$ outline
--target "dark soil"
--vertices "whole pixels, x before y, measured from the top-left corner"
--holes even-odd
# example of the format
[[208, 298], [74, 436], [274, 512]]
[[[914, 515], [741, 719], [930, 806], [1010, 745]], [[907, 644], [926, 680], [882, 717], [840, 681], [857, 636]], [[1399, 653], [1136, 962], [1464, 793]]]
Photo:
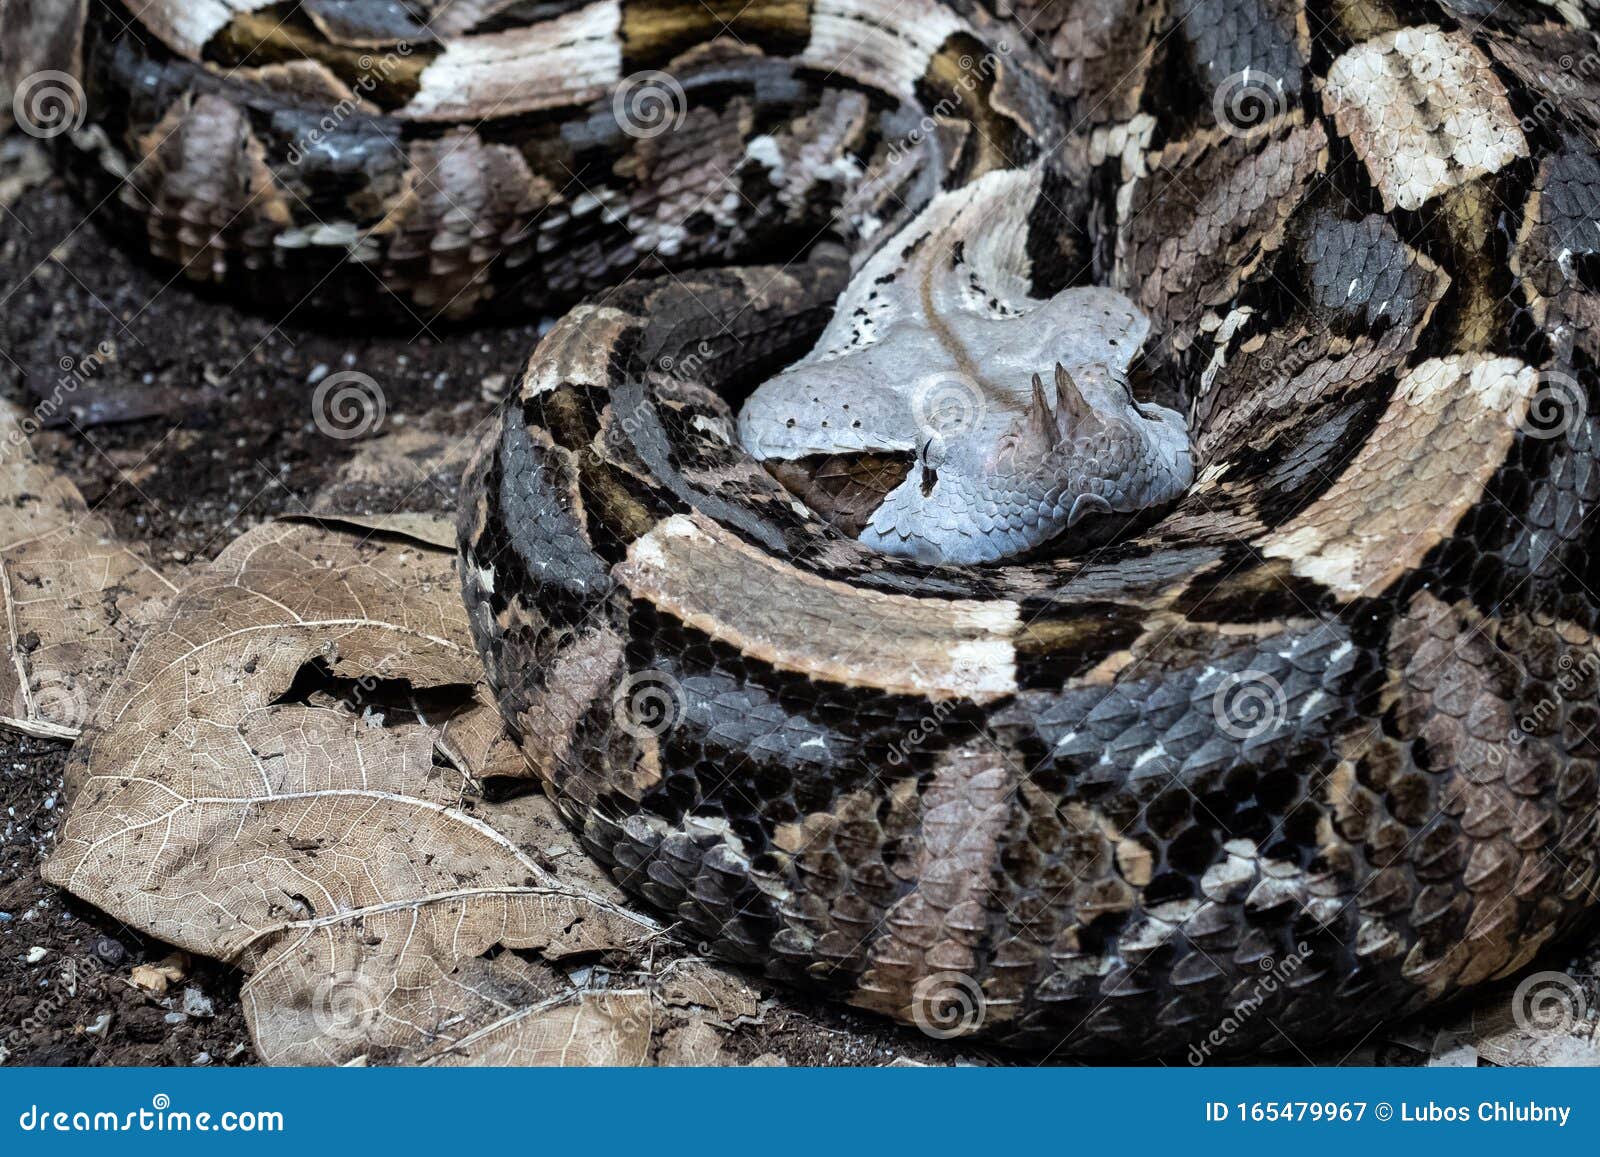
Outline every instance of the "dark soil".
[[[484, 393], [513, 383], [538, 335], [537, 324], [451, 335], [438, 330], [377, 336], [319, 332], [203, 298], [187, 281], [139, 264], [104, 237], [57, 181], [49, 180], [0, 213], [0, 390], [31, 407], [51, 395], [70, 374], [62, 365], [84, 366], [103, 342], [115, 352], [101, 370], [68, 394], [59, 426], [36, 437], [38, 451], [74, 479], [88, 501], [128, 539], [147, 543], [158, 559], [212, 557], [233, 538], [267, 518], [297, 511], [362, 446], [362, 439], [335, 440], [317, 430], [310, 401], [315, 383], [330, 373], [357, 369], [382, 389], [387, 411], [376, 435], [422, 421], [445, 434], [466, 436], [493, 410]], [[398, 509], [438, 510], [455, 496], [412, 481], [393, 496]]]

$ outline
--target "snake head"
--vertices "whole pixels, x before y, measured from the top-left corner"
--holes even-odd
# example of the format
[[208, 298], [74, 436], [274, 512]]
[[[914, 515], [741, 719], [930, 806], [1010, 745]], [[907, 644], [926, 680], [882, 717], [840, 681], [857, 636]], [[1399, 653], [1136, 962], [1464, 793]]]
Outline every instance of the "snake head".
[[983, 563], [1027, 552], [1062, 535], [1091, 515], [1133, 512], [1177, 498], [1193, 479], [1186, 424], [1176, 411], [1136, 401], [1117, 375], [1101, 375], [1097, 384], [1084, 389], [1064, 365], [1056, 364], [1053, 391], [1039, 374], [1032, 375], [1026, 403], [991, 438], [930, 439], [918, 453], [918, 466], [901, 486], [889, 492], [864, 527], [860, 540], [882, 551], [934, 563]]
[[1018, 225], [1038, 191], [1029, 172], [990, 173], [966, 189], [939, 197], [895, 239], [881, 247], [849, 284], [815, 350], [753, 392], [740, 413], [740, 441], [757, 460], [822, 463], [836, 471], [838, 455], [899, 455], [911, 467], [860, 525], [859, 540], [875, 549], [932, 563], [978, 563], [1014, 556], [1049, 541], [1094, 512], [1130, 512], [1171, 500], [1191, 482], [1187, 430], [1180, 414], [1134, 400], [1126, 380], [1151, 325], [1130, 298], [1105, 287], [1069, 287], [1047, 298], [1034, 298], [1025, 229]]

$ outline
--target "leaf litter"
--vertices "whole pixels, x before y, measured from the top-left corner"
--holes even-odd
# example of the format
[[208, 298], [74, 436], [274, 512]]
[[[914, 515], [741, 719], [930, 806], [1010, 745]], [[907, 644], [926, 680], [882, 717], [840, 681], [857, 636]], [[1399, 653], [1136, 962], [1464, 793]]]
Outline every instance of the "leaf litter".
[[458, 602], [451, 554], [399, 536], [368, 537], [306, 523], [273, 523], [246, 533], [194, 574], [139, 643], [73, 755], [67, 778], [73, 804], [45, 877], [174, 946], [234, 963], [248, 974], [241, 998], [263, 1059], [274, 1063], [344, 1063], [364, 1056], [393, 1061], [519, 1059], [553, 1063], [638, 1063], [651, 1021], [627, 993], [581, 993], [549, 963], [573, 956], [638, 948], [659, 932], [656, 924], [594, 888], [561, 880], [537, 860], [536, 851], [500, 829], [454, 734], [482, 735], [493, 709], [477, 690], [478, 665]]
[[62, 474], [40, 463], [27, 439], [30, 414], [0, 398], [0, 611], [6, 654], [0, 669], [0, 725], [35, 737], [75, 739], [96, 702], [120, 673], [135, 640], [177, 588], [138, 549], [119, 542], [106, 520], [90, 512], [79, 489]]

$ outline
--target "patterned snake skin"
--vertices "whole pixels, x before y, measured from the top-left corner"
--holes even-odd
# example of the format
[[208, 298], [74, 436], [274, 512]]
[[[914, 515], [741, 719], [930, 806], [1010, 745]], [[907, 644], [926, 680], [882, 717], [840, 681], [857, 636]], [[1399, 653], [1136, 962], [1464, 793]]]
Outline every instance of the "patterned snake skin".
[[[11, 0], [7, 66], [79, 77], [90, 115], [57, 143], [67, 169], [136, 244], [195, 278], [262, 300], [393, 321], [572, 308], [541, 343], [469, 474], [460, 522], [464, 597], [504, 717], [566, 818], [618, 879], [718, 955], [928, 1029], [1086, 1056], [1244, 1052], [1355, 1032], [1518, 971], [1595, 907], [1600, 874], [1596, 505], [1600, 503], [1600, 45], [1587, 4], [1463, 0], [896, 0], [141, 0]], [[886, 455], [818, 464], [783, 486], [732, 435], [739, 401], [813, 344], [850, 276], [936, 195], [1008, 168], [1029, 173], [1018, 217], [1035, 297], [1092, 284], [1121, 290], [1151, 319], [1131, 389], [1188, 417], [1195, 482], [1174, 506], [1115, 523], [1087, 545], [972, 568], [926, 565], [869, 551], [822, 512], [905, 465]]]

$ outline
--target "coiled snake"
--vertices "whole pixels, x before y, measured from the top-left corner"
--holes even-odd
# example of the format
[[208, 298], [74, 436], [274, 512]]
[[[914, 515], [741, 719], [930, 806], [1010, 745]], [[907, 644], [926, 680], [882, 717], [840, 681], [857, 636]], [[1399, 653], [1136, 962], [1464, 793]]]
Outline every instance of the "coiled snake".
[[1600, 258], [1600, 48], [1586, 7], [1521, 0], [1021, 0], [998, 11], [972, 0], [144, 0], [11, 0], [7, 68], [78, 83], [87, 112], [56, 144], [86, 194], [155, 257], [256, 299], [389, 320], [570, 310], [542, 341], [468, 475], [461, 518], [463, 592], [502, 714], [569, 822], [618, 879], [720, 955], [930, 1029], [1085, 1055], [1244, 1051], [1361, 1029], [1515, 972], [1592, 910], [1597, 896], [1597, 376]]

